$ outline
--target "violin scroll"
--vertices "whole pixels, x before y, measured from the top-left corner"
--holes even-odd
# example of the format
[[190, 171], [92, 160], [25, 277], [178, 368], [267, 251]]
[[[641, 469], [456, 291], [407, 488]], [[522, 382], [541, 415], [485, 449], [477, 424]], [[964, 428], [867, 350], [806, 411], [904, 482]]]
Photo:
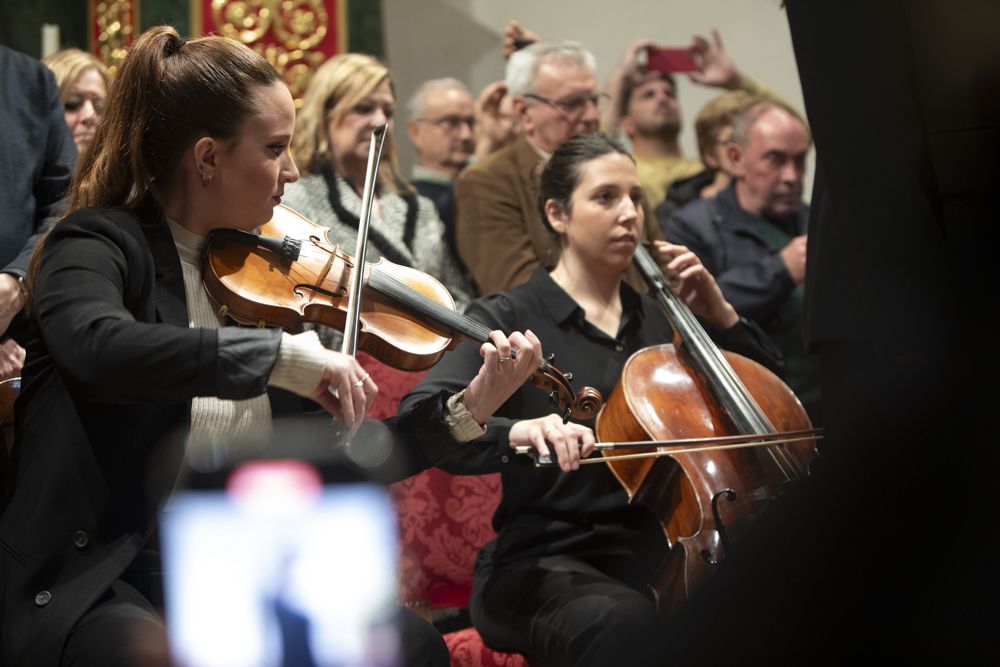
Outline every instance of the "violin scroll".
[[551, 402], [566, 423], [571, 417], [581, 420], [586, 420], [595, 417], [603, 405], [603, 397], [599, 391], [591, 387], [584, 387], [575, 393], [570, 382], [572, 375], [563, 373], [550, 363], [551, 355], [549, 355], [531, 377], [532, 386], [547, 392]]

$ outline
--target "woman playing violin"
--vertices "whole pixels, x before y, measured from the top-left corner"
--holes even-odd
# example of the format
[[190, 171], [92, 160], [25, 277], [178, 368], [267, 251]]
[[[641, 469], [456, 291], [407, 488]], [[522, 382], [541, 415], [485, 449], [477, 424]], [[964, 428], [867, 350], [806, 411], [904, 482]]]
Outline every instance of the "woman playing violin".
[[[183, 454], [212, 439], [261, 436], [281, 412], [298, 412], [306, 397], [356, 429], [378, 388], [352, 357], [325, 349], [313, 333], [293, 335], [276, 330], [229, 327], [208, 301], [201, 283], [200, 249], [209, 231], [220, 228], [252, 230], [268, 221], [286, 186], [299, 176], [288, 150], [296, 118], [292, 98], [274, 68], [247, 46], [217, 36], [186, 42], [171, 28], [159, 27], [146, 32], [131, 49], [114, 84], [91, 151], [85, 154], [72, 189], [70, 213], [56, 224], [35, 255], [31, 284], [30, 327], [22, 394], [16, 406], [15, 479], [3, 497], [5, 507], [0, 519], [0, 615], [3, 665], [151, 665], [165, 658], [158, 557], [154, 533], [156, 511], [173, 486]], [[487, 364], [463, 395], [466, 410], [482, 420], [530, 375], [539, 353], [534, 338], [496, 333], [482, 351]], [[404, 650], [411, 664], [448, 664], [447, 650], [433, 627], [409, 613], [404, 621]], [[499, 369], [498, 356], [509, 356], [511, 342], [526, 351], [522, 362]]]
[[[606, 466], [580, 466], [580, 460], [593, 452], [594, 437], [589, 423], [563, 422], [537, 393], [522, 388], [485, 423], [485, 434], [470, 444], [454, 447], [446, 467], [457, 472], [502, 472], [503, 497], [493, 520], [498, 537], [479, 554], [470, 609], [473, 621], [486, 642], [497, 649], [520, 652], [546, 665], [661, 665], [665, 656], [656, 614], [645, 585], [667, 549], [659, 523], [645, 508], [628, 505], [625, 493]], [[618, 144], [600, 135], [583, 135], [567, 141], [553, 154], [541, 178], [540, 203], [544, 219], [561, 244], [561, 257], [551, 273], [539, 269], [525, 286], [475, 301], [468, 313], [493, 328], [520, 327], [534, 331], [562, 366], [573, 370], [575, 384], [597, 387], [606, 397], [617, 383], [626, 358], [641, 348], [672, 341], [672, 329], [653, 301], [633, 291], [622, 279], [644, 228], [641, 191], [633, 159]], [[721, 345], [774, 366], [778, 353], [760, 330], [740, 319], [696, 256], [683, 247], [660, 243], [656, 248], [668, 271], [677, 275], [680, 294], [709, 327]], [[444, 398], [465, 384], [480, 365], [474, 346], [465, 346], [446, 356], [402, 403], [402, 412], [438, 393]], [[515, 459], [511, 447], [531, 444], [541, 453], [558, 459], [560, 470], [540, 470]]]

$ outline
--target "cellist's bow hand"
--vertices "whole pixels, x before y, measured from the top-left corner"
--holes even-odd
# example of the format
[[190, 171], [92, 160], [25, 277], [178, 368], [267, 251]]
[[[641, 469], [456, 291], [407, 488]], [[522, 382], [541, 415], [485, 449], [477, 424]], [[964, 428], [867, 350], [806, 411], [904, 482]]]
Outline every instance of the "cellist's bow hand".
[[532, 375], [542, 363], [542, 347], [540, 341], [529, 329], [523, 333], [515, 332], [508, 337], [500, 331], [491, 332], [490, 341], [481, 345], [480, 352], [483, 362], [478, 373], [465, 389], [462, 401], [472, 417], [480, 424], [484, 424]]
[[581, 459], [587, 458], [594, 450], [596, 441], [593, 431], [588, 427], [571, 422], [564, 423], [561, 415], [551, 414], [544, 417], [534, 419], [517, 421], [512, 426], [509, 433], [509, 443], [512, 448], [527, 446], [533, 447], [539, 460], [555, 458], [561, 470], [568, 472], [579, 468]]
[[732, 305], [727, 301], [714, 277], [702, 263], [695, 253], [683, 246], [657, 241], [654, 245], [657, 260], [675, 292], [688, 306], [694, 314], [704, 319], [719, 331], [727, 330], [739, 321], [739, 317]]

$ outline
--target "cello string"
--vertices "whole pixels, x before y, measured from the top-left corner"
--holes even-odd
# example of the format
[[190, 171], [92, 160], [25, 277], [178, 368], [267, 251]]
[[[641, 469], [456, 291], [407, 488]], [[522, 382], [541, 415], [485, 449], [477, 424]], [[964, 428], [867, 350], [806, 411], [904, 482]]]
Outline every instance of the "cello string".
[[[658, 297], [668, 316], [675, 324], [691, 355], [699, 364], [711, 383], [715, 386], [717, 398], [728, 408], [727, 412], [741, 431], [759, 434], [777, 431], [760, 409], [718, 347], [712, 341], [695, 316], [668, 284], [659, 267], [644, 246], [640, 245], [635, 250], [635, 262]], [[768, 450], [770, 458], [787, 479], [803, 476], [794, 459], [783, 446]]]

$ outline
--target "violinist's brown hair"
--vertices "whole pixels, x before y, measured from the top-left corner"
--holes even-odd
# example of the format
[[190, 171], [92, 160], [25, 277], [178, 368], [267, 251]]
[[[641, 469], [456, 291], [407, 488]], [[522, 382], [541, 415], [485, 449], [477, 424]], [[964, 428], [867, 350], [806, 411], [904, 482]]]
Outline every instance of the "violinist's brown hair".
[[92, 143], [93, 149], [83, 155], [71, 188], [70, 211], [84, 207], [108, 207], [135, 210], [151, 205], [158, 207], [172, 186], [182, 155], [198, 137], [207, 136], [223, 139], [235, 137], [241, 124], [252, 111], [253, 89], [280, 80], [280, 76], [264, 58], [243, 44], [223, 37], [207, 37], [186, 42], [171, 26], [158, 26], [144, 32], [129, 51], [112, 85], [103, 118]]
[[[317, 70], [312, 78], [297, 115], [292, 144], [292, 150], [302, 174], [317, 174], [324, 161], [329, 161], [331, 149], [328, 132], [331, 122], [336, 124], [353, 108], [361, 102], [384, 81], [388, 80], [395, 95], [388, 69], [381, 61], [369, 55], [354, 53], [332, 56]], [[401, 173], [394, 147], [393, 132], [389, 132], [385, 139], [378, 179], [380, 185], [398, 195], [415, 192]]]

